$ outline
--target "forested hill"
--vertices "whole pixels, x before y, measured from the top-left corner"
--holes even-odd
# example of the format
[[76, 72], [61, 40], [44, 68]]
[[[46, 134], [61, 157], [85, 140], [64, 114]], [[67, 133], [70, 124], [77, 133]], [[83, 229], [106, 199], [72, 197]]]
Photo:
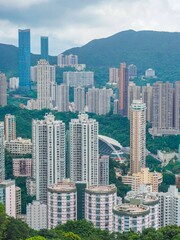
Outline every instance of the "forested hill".
[[[140, 74], [143, 74], [147, 68], [154, 68], [156, 71], [159, 78], [165, 80], [175, 81], [180, 79], [180, 33], [176, 32], [138, 31], [138, 32], [130, 30], [121, 32], [106, 38], [93, 40], [82, 47], [74, 48], [68, 50], [63, 53], [68, 54], [72, 53], [79, 55], [79, 62], [87, 64], [88, 67], [102, 67], [119, 66], [119, 62], [127, 62], [127, 64], [133, 63], [137, 65]], [[18, 64], [17, 60], [18, 56], [18, 51], [17, 47], [10, 45], [0, 44], [0, 71], [17, 74], [18, 70]], [[38, 55], [32, 54], [32, 65], [36, 64], [40, 56]], [[56, 64], [56, 57], [50, 57], [50, 64]]]
[[[4, 72], [5, 73], [9, 76], [18, 76], [18, 49], [16, 46], [5, 44], [0, 43], [0, 72]], [[40, 58], [40, 55], [35, 54], [31, 54], [31, 64], [32, 66], [37, 64], [37, 62]], [[56, 57], [50, 57], [50, 63], [52, 64], [56, 64]]]
[[85, 63], [89, 66], [119, 66], [119, 62], [126, 62], [129, 64], [133, 63], [137, 65], [139, 72], [143, 74], [146, 68], [154, 68], [162, 80], [175, 80], [180, 79], [180, 33], [178, 32], [171, 33], [171, 32], [142, 31], [137, 31], [130, 30], [121, 32], [107, 38], [99, 39], [94, 40], [83, 46], [78, 48], [73, 48], [64, 52], [67, 54], [69, 53], [78, 54], [80, 62]]

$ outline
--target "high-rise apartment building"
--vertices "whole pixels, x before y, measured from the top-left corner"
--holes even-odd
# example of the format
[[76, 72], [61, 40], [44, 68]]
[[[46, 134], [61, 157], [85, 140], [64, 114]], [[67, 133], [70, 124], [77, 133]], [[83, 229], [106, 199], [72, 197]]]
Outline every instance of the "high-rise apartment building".
[[82, 87], [93, 86], [94, 84], [94, 72], [88, 71], [82, 71], [80, 72], [77, 71], [73, 72], [63, 72], [63, 82], [69, 86], [72, 87], [80, 87], [78, 86]]
[[56, 92], [56, 102], [57, 108], [59, 112], [68, 112], [69, 110], [69, 86], [68, 86], [65, 84], [59, 84], [61, 85], [57, 85]]
[[74, 182], [71, 182], [66, 179], [62, 180], [64, 181], [59, 182], [56, 184], [50, 185], [48, 188], [48, 200], [47, 204], [48, 208], [48, 228], [50, 229], [55, 227], [59, 224], [64, 224], [69, 220], [77, 220], [77, 193], [76, 186]]
[[11, 77], [13, 78], [9, 78], [9, 89], [11, 90], [15, 90], [19, 88], [19, 78], [17, 77]]
[[121, 63], [120, 66], [120, 71], [119, 88], [119, 113], [124, 116], [127, 116], [128, 114], [128, 89], [129, 81], [128, 70], [125, 63]]
[[113, 213], [114, 217], [113, 222], [114, 223], [113, 230], [115, 232], [120, 232], [120, 233], [124, 232], [128, 232], [131, 230], [134, 232], [141, 232], [145, 229], [151, 227], [151, 224], [149, 220], [150, 218], [151, 213], [150, 212], [150, 207], [146, 205], [133, 204], [123, 203], [125, 204], [118, 205], [113, 209]]
[[99, 159], [99, 185], [109, 185], [109, 156], [107, 155], [102, 155], [104, 156], [100, 156]]
[[42, 59], [43, 60], [38, 61], [37, 70], [37, 99], [39, 107], [39, 111], [40, 110], [45, 108], [48, 109], [52, 108], [51, 89], [50, 86], [53, 81], [54, 84], [55, 80], [55, 67], [50, 65], [46, 60]]
[[98, 122], [93, 119], [89, 119], [87, 114], [80, 114], [77, 119], [72, 119], [69, 125], [69, 144], [70, 172], [70, 177], [73, 182], [80, 181], [85, 181], [89, 183], [89, 185], [98, 185], [99, 180], [98, 175], [99, 171], [98, 170], [99, 165], [98, 158], [99, 145], [98, 142], [98, 131], [99, 133]]
[[14, 158], [13, 161], [13, 175], [16, 177], [31, 177], [32, 175], [32, 159], [30, 158]]
[[20, 188], [16, 186], [15, 188], [16, 198], [16, 218], [18, 218], [18, 217], [21, 213], [21, 188]]
[[119, 81], [119, 69], [117, 68], [109, 68], [109, 82], [112, 83], [118, 83]]
[[128, 192], [124, 199], [124, 202], [127, 203], [135, 203], [136, 201], [136, 204], [141, 205], [141, 204], [146, 205], [150, 208], [150, 216], [149, 220], [150, 226], [156, 229], [156, 231], [159, 227], [159, 199], [157, 195], [157, 193], [152, 193], [142, 192], [138, 191], [138, 192], [131, 191], [129, 192]]
[[173, 88], [173, 84], [168, 82], [165, 83], [161, 82], [156, 82], [153, 86], [152, 94], [153, 106], [153, 112], [152, 129], [153, 135], [155, 134], [162, 134], [172, 130], [173, 128], [173, 94], [174, 90]]
[[0, 122], [0, 181], [1, 181], [5, 179], [5, 148], [4, 133], [4, 122]]
[[128, 118], [129, 116], [129, 109], [134, 99], [135, 100], [139, 100], [141, 97], [141, 87], [136, 85], [134, 82], [130, 82], [128, 88]]
[[3, 107], [7, 105], [7, 82], [5, 74], [0, 72], [0, 106]]
[[114, 100], [113, 109], [113, 114], [118, 114], [119, 112], [119, 100], [117, 99]]
[[99, 115], [104, 115], [109, 113], [111, 108], [111, 97], [113, 93], [112, 89], [101, 88], [103, 89], [96, 88], [92, 87], [94, 88], [89, 88], [87, 93], [86, 96], [86, 103], [88, 110], [88, 112], [93, 113], [95, 113]]
[[74, 88], [74, 103], [75, 111], [82, 112], [84, 112], [85, 104], [85, 89], [81, 87], [76, 87], [78, 88]]
[[39, 201], [33, 201], [33, 202], [28, 204], [26, 208], [27, 215], [27, 219], [26, 221], [29, 227], [35, 230], [47, 229], [47, 205], [42, 203]]
[[135, 79], [133, 78], [137, 77], [137, 66], [133, 64], [130, 64], [128, 67], [129, 79]]
[[5, 117], [4, 121], [4, 125], [5, 141], [11, 142], [9, 141], [14, 140], [16, 139], [16, 118], [15, 116], [10, 114], [6, 114]]
[[104, 186], [98, 185], [100, 186], [92, 186], [90, 187], [85, 190], [85, 219], [90, 222], [93, 223], [94, 226], [103, 230], [108, 230], [112, 232], [113, 230], [113, 209], [117, 204], [117, 190], [116, 186], [112, 184], [113, 185]]
[[145, 167], [146, 153], [146, 105], [141, 101], [143, 100], [134, 100], [130, 107], [130, 172], [131, 174], [140, 172], [141, 168]]
[[28, 29], [22, 30], [20, 28], [18, 33], [19, 35], [19, 52], [18, 56], [19, 70], [19, 84], [21, 88], [25, 88], [29, 89], [30, 87], [30, 64], [31, 60], [30, 49], [30, 29]]
[[147, 108], [146, 113], [146, 119], [148, 122], [152, 122], [153, 106], [152, 89], [154, 88], [149, 84], [145, 85], [147, 86], [142, 86], [142, 99], [144, 103], [145, 103]]
[[59, 67], [63, 68], [64, 67], [76, 67], [74, 66], [78, 65], [78, 56], [76, 55], [71, 54], [69, 55], [59, 54], [57, 58], [57, 62]]
[[180, 81], [176, 81], [178, 82], [175, 82], [174, 98], [174, 128], [178, 131], [180, 132]]
[[145, 73], [145, 77], [148, 78], [155, 78], [156, 77], [155, 74], [155, 70], [154, 70], [150, 68], [146, 70]]
[[178, 188], [175, 187], [177, 186], [170, 186], [168, 190], [169, 191], [164, 193], [162, 192], [158, 193], [159, 199], [159, 227], [165, 227], [163, 226], [173, 225], [180, 226], [180, 193], [178, 192]]
[[0, 182], [0, 202], [5, 206], [5, 210], [6, 214], [12, 217], [16, 218], [16, 195], [15, 184], [15, 180], [12, 180], [8, 179], [10, 180], [5, 180]]
[[41, 59], [46, 59], [44, 60], [48, 61], [48, 37], [46, 36], [41, 36]]
[[50, 114], [46, 114], [43, 120], [33, 120], [32, 127], [33, 154], [33, 175], [36, 181], [36, 199], [42, 201], [43, 203], [47, 203], [47, 187], [51, 184], [55, 184], [59, 181], [65, 178], [65, 124], [61, 121], [55, 119], [54, 115]]

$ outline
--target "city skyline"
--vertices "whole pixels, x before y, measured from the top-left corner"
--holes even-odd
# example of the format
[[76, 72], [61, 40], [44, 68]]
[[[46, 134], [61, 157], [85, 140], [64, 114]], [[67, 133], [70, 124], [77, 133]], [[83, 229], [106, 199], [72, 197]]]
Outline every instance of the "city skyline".
[[[113, 0], [111, 2], [99, 0], [97, 1], [86, 1], [78, 0], [71, 2], [70, 1], [62, 2], [46, 0], [30, 0], [25, 2], [21, 1], [17, 3], [13, 0], [8, 1], [0, 0], [1, 7], [0, 14], [0, 21], [1, 29], [0, 38], [2, 43], [12, 44], [17, 46], [17, 28], [30, 28], [32, 32], [32, 52], [38, 53], [40, 48], [39, 36], [48, 36], [50, 41], [50, 55], [56, 55], [72, 47], [81, 46], [94, 39], [106, 37], [127, 29], [142, 30], [171, 31], [169, 32], [180, 31], [180, 28], [178, 24], [179, 18], [180, 5], [177, 0], [167, 1], [160, 0], [154, 5], [154, 0], [145, 1], [139, 0], [134, 1], [126, 0], [121, 1]], [[49, 12], [53, 12], [47, 20], [47, 15]], [[168, 20], [167, 24], [163, 24], [167, 18]], [[30, 17], [33, 11], [33, 19]], [[154, 11], [154, 6], [156, 6], [156, 11]]]

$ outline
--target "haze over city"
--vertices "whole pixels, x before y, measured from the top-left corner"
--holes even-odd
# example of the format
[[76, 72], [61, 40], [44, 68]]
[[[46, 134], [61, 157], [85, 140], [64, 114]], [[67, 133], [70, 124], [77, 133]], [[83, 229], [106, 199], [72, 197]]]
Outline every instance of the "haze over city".
[[49, 36], [50, 44], [50, 55], [56, 55], [72, 47], [81, 46], [94, 39], [106, 37], [121, 31], [129, 29], [139, 30], [176, 31], [180, 31], [179, 21], [180, 17], [179, 13], [180, 9], [180, 2], [177, 0], [149, 0], [145, 1], [141, 0], [103, 0], [74, 0], [76, 1], [64, 0], [29, 0], [25, 1], [21, 0], [17, 1], [13, 0], [6, 1], [4, 0], [0, 0], [0, 38], [2, 43], [12, 44], [17, 46], [17, 29], [31, 28], [31, 51], [38, 54], [40, 45], [39, 37], [43, 35]]

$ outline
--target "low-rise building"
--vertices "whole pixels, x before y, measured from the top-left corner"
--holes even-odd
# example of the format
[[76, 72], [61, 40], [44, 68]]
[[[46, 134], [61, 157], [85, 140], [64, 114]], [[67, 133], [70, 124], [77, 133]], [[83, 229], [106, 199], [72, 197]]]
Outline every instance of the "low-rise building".
[[20, 137], [14, 140], [9, 141], [11, 142], [6, 142], [5, 145], [7, 151], [14, 155], [21, 155], [32, 154], [32, 144], [31, 139], [24, 139]]
[[17, 158], [13, 159], [13, 175], [16, 177], [31, 177], [32, 175], [32, 159], [30, 158]]

